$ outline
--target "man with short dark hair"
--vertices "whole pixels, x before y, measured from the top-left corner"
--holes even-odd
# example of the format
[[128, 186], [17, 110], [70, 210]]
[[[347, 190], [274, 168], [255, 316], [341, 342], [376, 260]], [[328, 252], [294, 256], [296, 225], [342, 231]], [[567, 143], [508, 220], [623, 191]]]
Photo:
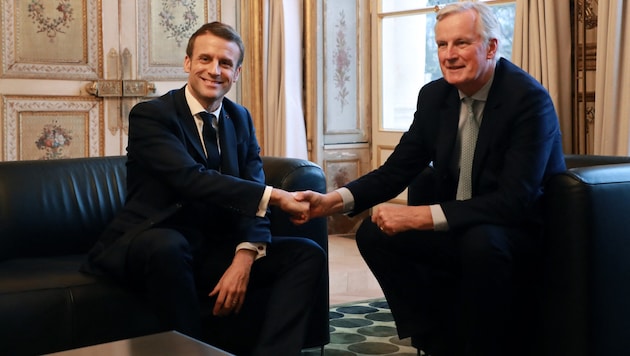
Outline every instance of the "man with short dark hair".
[[[241, 334], [242, 328], [235, 328], [229, 336], [237, 342], [230, 351], [258, 355], [298, 355], [303, 345], [314, 292], [325, 270], [326, 256], [322, 248], [308, 238], [271, 236], [267, 206], [276, 205], [293, 216], [295, 222], [306, 221], [309, 210], [308, 203], [296, 201], [291, 193], [265, 185], [260, 151], [249, 110], [224, 97], [240, 76], [244, 47], [240, 37], [229, 25], [214, 22], [204, 25], [190, 37], [184, 61], [184, 69], [188, 74], [187, 85], [150, 101], [139, 103], [130, 111], [127, 174], [127, 197], [125, 206], [91, 252], [84, 269], [89, 272], [114, 277], [145, 292], [160, 320], [162, 329], [174, 329], [195, 337], [202, 337], [200, 300], [211, 304], [214, 316], [230, 323], [242, 309], [254, 310], [263, 321], [262, 325], [252, 325], [254, 320], [241, 320], [251, 329], [258, 327], [259, 334]], [[251, 292], [268, 288], [270, 295], [268, 304], [251, 306]]]

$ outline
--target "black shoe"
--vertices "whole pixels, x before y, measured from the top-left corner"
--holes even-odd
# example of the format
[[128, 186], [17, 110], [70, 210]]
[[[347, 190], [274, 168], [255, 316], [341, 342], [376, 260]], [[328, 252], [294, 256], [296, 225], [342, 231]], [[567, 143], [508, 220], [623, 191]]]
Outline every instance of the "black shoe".
[[449, 346], [452, 342], [449, 342], [442, 333], [433, 331], [434, 332], [427, 332], [417, 335], [411, 337], [411, 345], [417, 349], [417, 354], [421, 356], [431, 356], [454, 355]]
[[420, 356], [431, 356], [431, 354], [426, 350], [430, 350], [431, 339], [428, 333], [424, 333], [426, 334], [412, 336], [411, 339], [411, 346], [417, 349], [417, 355]]

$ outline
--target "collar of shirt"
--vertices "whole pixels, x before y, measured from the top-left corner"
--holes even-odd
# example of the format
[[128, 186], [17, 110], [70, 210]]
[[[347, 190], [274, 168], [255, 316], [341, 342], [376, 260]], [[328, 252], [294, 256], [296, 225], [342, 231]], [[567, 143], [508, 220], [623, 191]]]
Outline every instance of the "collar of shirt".
[[185, 95], [188, 106], [192, 115], [195, 116], [201, 112], [206, 111], [212, 114], [217, 118], [217, 123], [220, 117], [219, 115], [222, 108], [222, 102], [218, 109], [214, 111], [210, 112], [200, 104], [198, 100], [193, 96], [189, 89], [188, 84], [185, 88]]
[[[203, 139], [203, 120], [199, 114], [202, 112], [208, 112], [198, 101], [191, 93], [187, 85], [185, 88], [185, 97], [190, 111], [193, 116], [197, 129], [203, 148], [205, 154], [207, 155], [207, 148], [205, 147], [205, 143]], [[213, 124], [213, 126], [217, 131], [220, 112], [222, 108], [222, 102], [218, 109], [210, 113], [214, 115], [216, 119]], [[217, 141], [219, 152], [221, 152], [219, 138], [217, 134]], [[217, 125], [215, 128], [215, 124]]]
[[[473, 110], [476, 120], [480, 125], [483, 118], [483, 113], [489, 92], [490, 89], [493, 82], [495, 72], [494, 70], [488, 82], [483, 85], [481, 89], [472, 95], [471, 97], [474, 101]], [[466, 110], [464, 105], [461, 105], [460, 118], [458, 128], [459, 129], [458, 136], [458, 141], [460, 138], [461, 132], [467, 115]], [[461, 102], [466, 96], [464, 93], [458, 90]], [[496, 63], [495, 68], [496, 70]]]

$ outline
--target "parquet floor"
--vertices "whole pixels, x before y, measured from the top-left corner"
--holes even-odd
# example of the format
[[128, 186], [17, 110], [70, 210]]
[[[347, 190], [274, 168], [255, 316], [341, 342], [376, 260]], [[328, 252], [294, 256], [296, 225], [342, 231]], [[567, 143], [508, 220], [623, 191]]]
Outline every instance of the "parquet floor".
[[360, 255], [353, 236], [341, 235], [329, 235], [329, 242], [330, 297], [330, 305], [335, 305], [383, 297], [383, 294], [375, 278]]

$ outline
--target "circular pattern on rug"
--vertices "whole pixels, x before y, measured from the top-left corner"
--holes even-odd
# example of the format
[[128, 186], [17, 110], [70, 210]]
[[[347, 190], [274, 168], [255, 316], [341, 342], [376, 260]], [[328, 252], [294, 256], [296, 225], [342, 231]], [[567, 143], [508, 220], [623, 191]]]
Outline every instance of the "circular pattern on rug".
[[343, 318], [344, 316], [344, 314], [342, 313], [331, 311], [329, 311], [329, 319], [334, 319]]
[[354, 328], [365, 327], [374, 324], [374, 322], [370, 320], [366, 319], [358, 318], [343, 318], [339, 319], [329, 320], [329, 324], [335, 327], [348, 328]]
[[325, 352], [325, 356], [356, 356], [356, 353], [349, 351], [344, 350], [326, 349]]
[[362, 305], [354, 305], [352, 306], [340, 307], [336, 309], [338, 312], [346, 314], [364, 314], [376, 312], [379, 310], [376, 308], [371, 307]]
[[335, 333], [331, 335], [331, 343], [340, 344], [350, 344], [362, 342], [366, 340], [367, 339], [365, 336], [354, 333]]
[[394, 320], [392, 314], [389, 312], [377, 312], [375, 313], [367, 314], [366, 313], [365, 318], [369, 320], [376, 321], [391, 322]]
[[[416, 356], [418, 351], [411, 346], [410, 339], [400, 340], [397, 335], [397, 331], [387, 302], [383, 299], [378, 299], [331, 307], [329, 324], [331, 329], [331, 342], [324, 347], [324, 356], [354, 356], [377, 355]], [[303, 352], [302, 356], [319, 355], [321, 350], [317, 348]]]
[[391, 354], [399, 351], [399, 347], [395, 345], [378, 342], [366, 342], [362, 343], [359, 343], [348, 346], [349, 350], [357, 353], [374, 355], [385, 354]]
[[396, 335], [397, 331], [395, 327], [389, 326], [371, 326], [369, 327], [365, 327], [357, 329], [357, 332], [363, 335], [369, 336], [380, 337], [388, 337]]
[[398, 336], [397, 335], [388, 339], [389, 342], [396, 345], [412, 347], [411, 340], [411, 338], [406, 338], [402, 340], [398, 338]]
[[387, 301], [385, 300], [379, 300], [375, 301], [368, 303], [369, 306], [381, 309], [385, 309], [389, 310], [389, 306]]

